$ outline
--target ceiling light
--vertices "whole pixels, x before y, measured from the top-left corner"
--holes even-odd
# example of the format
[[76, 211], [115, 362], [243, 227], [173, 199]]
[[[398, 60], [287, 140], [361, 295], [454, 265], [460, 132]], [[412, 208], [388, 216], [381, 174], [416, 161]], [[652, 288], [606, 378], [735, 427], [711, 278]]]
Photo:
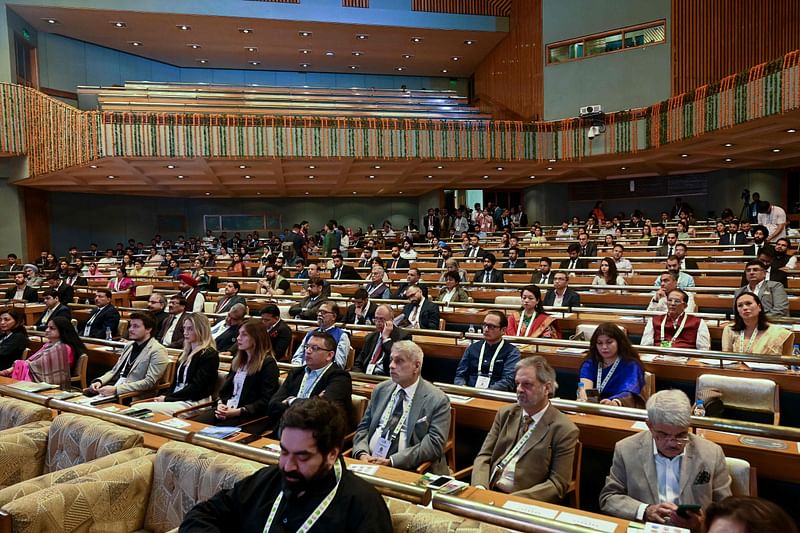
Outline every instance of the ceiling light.
[[312, 36], [313, 34], [312, 32], [308, 31], [299, 31], [299, 35], [302, 37], [307, 38]]
[[244, 177], [244, 179], [252, 179], [252, 176], [250, 175], [246, 175], [242, 177]]
[[483, 175], [482, 178], [485, 179], [489, 179], [489, 175]]
[[414, 56], [410, 54], [403, 54], [402, 57], [407, 60], [409, 60], [413, 58]]
[[311, 50], [307, 49], [302, 49], [298, 51], [302, 54], [306, 54], [306, 55], [311, 53]]
[[316, 166], [314, 165], [310, 165], [306, 168], [311, 169], [316, 169]]
[[405, 67], [399, 66], [394, 68], [396, 69], [394, 70], [399, 71], [404, 71], [405, 69]]
[[354, 190], [352, 194], [355, 195], [358, 193], [355, 191]]
[[773, 148], [772, 151], [773, 153], [777, 153], [781, 152], [781, 149], [779, 148]]
[[198, 59], [197, 62], [201, 64], [207, 64], [208, 62], [208, 60], [206, 59]]
[[364, 53], [365, 52], [358, 51], [355, 51], [351, 52], [352, 55], [358, 57], [363, 55]]
[[731, 158], [725, 158], [724, 161], [727, 162], [733, 162], [733, 159]]
[[370, 37], [366, 34], [356, 34], [356, 38], [360, 40], [365, 40], [369, 38]]
[[179, 179], [183, 179], [186, 177], [183, 175], [178, 175], [177, 178]]
[[259, 61], [249, 61], [249, 64], [252, 66], [257, 66], [261, 64]]
[[419, 37], [412, 37], [411, 40], [412, 43], [418, 44], [423, 42], [424, 40], [423, 38]]
[[735, 146], [731, 143], [726, 143], [722, 146], [726, 147], [730, 147]]
[[305, 195], [309, 195], [309, 192], [307, 191], [306, 190]]
[[685, 158], [686, 158], [690, 155], [688, 154], [684, 154], [686, 153], [682, 154], [681, 153], [680, 157]]
[[141, 42], [137, 41], [131, 41], [128, 43], [132, 46], [137, 47], [143, 46], [143, 44]]
[[475, 44], [475, 41], [470, 39], [466, 40], [464, 42], [465, 45], [471, 45]]
[[249, 28], [240, 28], [237, 30], [241, 33], [246, 34], [250, 34], [254, 32], [254, 30]]
[[450, 58], [452, 59], [450, 60], [455, 61], [459, 61], [461, 58], [458, 56], [454, 56]]
[[114, 179], [117, 177], [113, 175], [108, 175], [107, 178], [110, 179]]
[[352, 69], [350, 70], [355, 70], [359, 68], [359, 66], [355, 65], [349, 65], [348, 68]]
[[438, 169], [442, 169], [444, 168], [443, 165], [437, 165], [436, 168]]
[[442, 69], [441, 72], [444, 73], [448, 73], [448, 70], [446, 69]]
[[553, 167], [548, 167], [546, 168], [548, 171], [552, 171], [553, 169]]
[[434, 177], [431, 175], [427, 175], [426, 178], [431, 179]]
[[47, 23], [53, 25], [57, 24], [60, 22], [56, 19], [50, 18], [45, 18], [41, 20], [43, 20]]
[[300, 63], [300, 66], [303, 68], [309, 68], [311, 65], [308, 63]]
[[315, 179], [315, 176], [313, 175], [308, 175], [307, 178], [309, 179], [313, 179], [311, 180]]
[[796, 133], [797, 131], [796, 129], [792, 128], [786, 130], [787, 133]]
[[371, 179], [375, 179], [376, 176], [374, 175], [369, 175], [368, 178]]
[[335, 52], [330, 50], [325, 52], [325, 56], [331, 57], [335, 56]]
[[261, 192], [257, 192], [257, 195], [261, 195], [262, 193]]
[[496, 170], [499, 171], [503, 171], [504, 169], [504, 167], [501, 167], [500, 166], [496, 167]]
[[530, 177], [529, 175], [529, 179], [535, 179], [536, 177], [535, 175], [531, 175]]
[[248, 166], [243, 164], [242, 164], [237, 167], [240, 169], [244, 169], [248, 168]]
[[191, 26], [183, 24], [175, 26], [180, 30], [183, 31], [187, 31], [191, 30]]
[[187, 44], [187, 46], [193, 49], [200, 49], [201, 47], [201, 45], [193, 43], [191, 44]]
[[549, 159], [549, 162], [551, 163], [555, 163], [558, 161], [555, 159]]
[[128, 25], [125, 22], [121, 21], [112, 21], [110, 22], [114, 27], [119, 28], [124, 28]]
[[399, 194], [402, 195], [403, 193], [403, 191], [399, 191]]
[[176, 168], [176, 166], [171, 164], [167, 165], [166, 166], [167, 169], [172, 169]]
[[255, 52], [259, 49], [257, 47], [249, 46], [245, 46], [247, 47], [243, 47], [249, 52]]
[[205, 192], [205, 195], [208, 196], [212, 193], [209, 192]]
[[90, 165], [90, 168], [95, 169], [99, 168], [98, 167], [98, 165]]
[[374, 165], [374, 167], [372, 168], [376, 169], [380, 169], [381, 167], [381, 165]]
[[622, 170], [627, 170], [627, 167], [623, 166], [619, 168]]

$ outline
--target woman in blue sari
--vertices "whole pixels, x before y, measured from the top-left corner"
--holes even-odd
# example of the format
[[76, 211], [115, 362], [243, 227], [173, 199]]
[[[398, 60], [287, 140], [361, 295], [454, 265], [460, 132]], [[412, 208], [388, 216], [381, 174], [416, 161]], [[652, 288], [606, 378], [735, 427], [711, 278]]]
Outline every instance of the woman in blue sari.
[[581, 400], [586, 400], [585, 390], [597, 389], [600, 403], [610, 405], [633, 407], [643, 407], [644, 403], [642, 392], [645, 383], [644, 372], [638, 354], [625, 333], [614, 323], [606, 322], [598, 325], [591, 338], [589, 352], [580, 369], [579, 379], [584, 386]]

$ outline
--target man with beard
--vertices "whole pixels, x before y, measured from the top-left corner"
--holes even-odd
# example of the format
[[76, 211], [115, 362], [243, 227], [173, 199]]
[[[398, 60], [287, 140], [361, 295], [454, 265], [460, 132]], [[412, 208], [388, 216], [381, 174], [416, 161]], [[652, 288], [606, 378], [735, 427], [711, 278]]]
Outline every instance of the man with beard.
[[346, 365], [348, 353], [350, 348], [350, 339], [348, 334], [343, 330], [335, 326], [339, 313], [339, 308], [335, 301], [325, 301], [318, 308], [317, 318], [318, 328], [312, 329], [307, 332], [302, 342], [297, 348], [291, 360], [292, 365], [299, 366], [303, 365], [308, 341], [315, 332], [325, 332], [331, 335], [334, 339], [336, 343], [335, 354], [335, 362], [340, 368], [344, 369]]
[[373, 487], [349, 471], [340, 457], [344, 439], [345, 425], [341, 412], [333, 403], [323, 398], [314, 397], [293, 404], [285, 413], [281, 421], [280, 457], [278, 467], [266, 467], [191, 509], [184, 518], [180, 531], [232, 531], [260, 533], [266, 531], [355, 531], [371, 533], [392, 532], [391, 518], [385, 502]]

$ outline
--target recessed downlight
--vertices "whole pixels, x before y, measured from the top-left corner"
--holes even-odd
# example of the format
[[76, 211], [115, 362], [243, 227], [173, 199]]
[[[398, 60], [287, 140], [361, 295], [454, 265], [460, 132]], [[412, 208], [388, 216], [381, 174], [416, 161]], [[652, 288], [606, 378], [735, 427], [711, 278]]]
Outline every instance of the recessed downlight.
[[299, 31], [298, 33], [300, 37], [307, 38], [312, 37], [313, 33], [314, 32], [308, 31]]
[[355, 57], [359, 57], [365, 54], [363, 53], [365, 52], [358, 51], [354, 51], [350, 53]]
[[505, 167], [499, 166], [494, 168], [498, 171], [503, 171]]
[[442, 68], [441, 73], [448, 73], [448, 70], [447, 69], [443, 69]]
[[401, 66], [395, 67], [395, 70], [398, 71], [402, 71], [406, 70], [406, 68]]
[[307, 178], [311, 180], [315, 179], [316, 176], [312, 175], [308, 175]]
[[130, 45], [135, 47], [139, 47], [143, 46], [143, 43], [139, 41], [130, 41], [129, 43]]
[[118, 176], [112, 175], [107, 175], [107, 178], [110, 179], [114, 179]]
[[95, 169], [99, 168], [98, 165], [90, 165], [90, 168]]
[[454, 61], [460, 61], [461, 59], [461, 57], [459, 56], [455, 56], [451, 57], [451, 60]]
[[412, 59], [414, 56], [411, 54], [403, 54], [402, 57], [403, 59], [408, 60]]
[[246, 34], [250, 34], [254, 33], [254, 30], [250, 28], [240, 28], [237, 30], [241, 33]]
[[201, 45], [196, 43], [191, 43], [186, 45], [191, 48], [196, 50], [201, 48]]
[[311, 169], [316, 169], [316, 165], [310, 165], [306, 168]]
[[205, 195], [208, 196], [212, 193], [209, 192], [205, 192]]
[[777, 153], [781, 152], [781, 149], [779, 148], [773, 148], [772, 151], [773, 153]]
[[206, 59], [198, 59], [197, 62], [201, 64], [207, 64], [208, 62], [208, 60]]
[[475, 44], [476, 41], [471, 39], [468, 39], [464, 41], [465, 46], [466, 45], [471, 45]]
[[724, 161], [727, 162], [732, 162], [735, 161], [731, 158], [725, 158]]
[[357, 65], [349, 65], [348, 68], [352, 70], [356, 70], [360, 67]]
[[125, 22], [121, 21], [112, 21], [110, 22], [114, 27], [119, 28], [126, 28], [127, 26], [127, 24]]
[[323, 54], [328, 57], [332, 57], [335, 56], [335, 52], [330, 50], [327, 51]]
[[376, 176], [374, 175], [370, 175], [369, 174], [368, 179], [375, 179]]
[[727, 142], [729, 143], [724, 143], [723, 146], [726, 147], [733, 147], [734, 145], [735, 144], [731, 143]]
[[42, 20], [46, 22], [47, 24], [54, 25], [59, 24], [59, 22], [57, 19], [51, 18], [43, 18]]
[[252, 176], [250, 175], [245, 175], [243, 176], [245, 180], [246, 178], [247, 180], [252, 179]]
[[255, 60], [247, 62], [252, 66], [257, 66], [261, 64], [260, 61], [256, 61]]
[[546, 167], [546, 170], [551, 171], [553, 170], [553, 167]]
[[786, 133], [796, 133], [797, 131], [796, 129], [792, 128], [786, 130]]
[[300, 63], [299, 66], [303, 68], [309, 68], [311, 65], [308, 63]]
[[183, 175], [177, 175], [177, 179], [183, 179], [186, 177]]
[[182, 31], [190, 31], [192, 26], [184, 24], [180, 24], [175, 26]]
[[367, 40], [369, 37], [369, 35], [367, 34], [356, 34], [356, 38], [359, 40]]
[[681, 154], [680, 156], [681, 158], [685, 158], [689, 157], [689, 154], [683, 153], [685, 154]]
[[420, 37], [412, 37], [411, 40], [412, 43], [417, 44], [424, 42], [424, 38]]
[[169, 169], [175, 169], [176, 167], [176, 166], [172, 164], [170, 164], [166, 165], [166, 168]]

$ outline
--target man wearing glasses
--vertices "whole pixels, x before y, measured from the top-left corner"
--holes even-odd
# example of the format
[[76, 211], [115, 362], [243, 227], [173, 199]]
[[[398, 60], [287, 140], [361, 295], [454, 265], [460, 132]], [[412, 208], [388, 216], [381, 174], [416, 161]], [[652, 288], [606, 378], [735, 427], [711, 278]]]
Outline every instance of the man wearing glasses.
[[383, 304], [377, 307], [374, 317], [374, 330], [366, 336], [362, 350], [358, 355], [352, 371], [362, 372], [374, 375], [389, 375], [390, 356], [393, 344], [401, 340], [411, 340], [411, 336], [408, 332], [393, 324], [393, 311], [389, 305]]
[[483, 340], [471, 344], [466, 350], [457, 367], [454, 384], [478, 388], [505, 391], [514, 391], [515, 366], [520, 358], [520, 353], [517, 347], [503, 339], [504, 333], [508, 323], [506, 315], [501, 311], [492, 310], [488, 312], [483, 322]]
[[318, 328], [310, 330], [306, 335], [300, 344], [292, 357], [291, 364], [297, 366], [303, 366], [306, 353], [306, 345], [314, 332], [324, 332], [332, 336], [335, 342], [335, 357], [334, 361], [341, 369], [345, 368], [350, 347], [350, 341], [349, 337], [345, 331], [335, 326], [339, 311], [338, 305], [332, 301], [325, 301], [319, 307], [317, 315]]
[[667, 310], [666, 314], [654, 316], [648, 320], [643, 333], [641, 341], [641, 346], [657, 346], [669, 348], [681, 348], [703, 350], [709, 350], [711, 342], [709, 330], [705, 321], [693, 315], [689, 315], [686, 310], [689, 302], [689, 296], [685, 291], [675, 288], [666, 295]]
[[[721, 446], [690, 433], [691, 407], [689, 400], [681, 390], [661, 390], [649, 399], [646, 406], [648, 431], [644, 431], [626, 438], [616, 444], [610, 473], [599, 499], [602, 512], [620, 518], [672, 525], [697, 531], [701, 531], [702, 509], [731, 495], [731, 481]], [[686, 511], [679, 514], [678, 505], [700, 504], [701, 511]]]

